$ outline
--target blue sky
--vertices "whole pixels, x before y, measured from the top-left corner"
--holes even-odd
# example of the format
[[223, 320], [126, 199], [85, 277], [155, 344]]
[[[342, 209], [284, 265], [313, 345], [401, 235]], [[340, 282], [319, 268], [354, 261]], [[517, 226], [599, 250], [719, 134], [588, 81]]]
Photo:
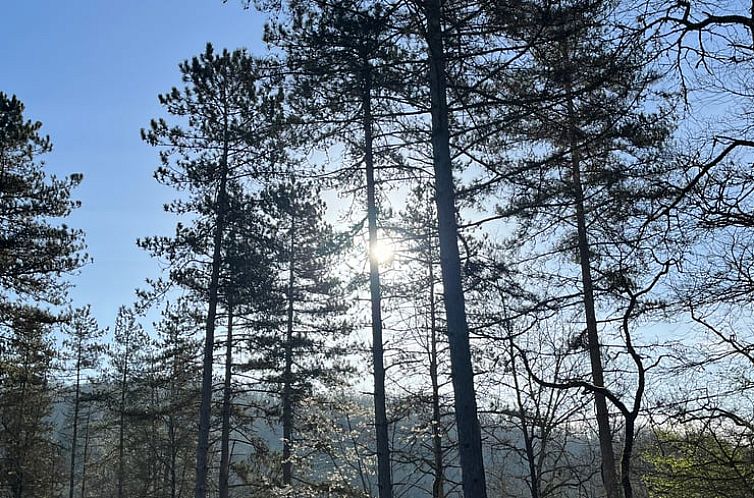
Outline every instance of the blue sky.
[[211, 0], [17, 0], [2, 3], [3, 28], [0, 32], [0, 91], [16, 95], [25, 103], [27, 117], [44, 122], [43, 132], [50, 135], [55, 148], [45, 159], [48, 170], [57, 174], [84, 173], [84, 182], [74, 195], [84, 204], [67, 222], [85, 231], [92, 262], [74, 280], [73, 298], [76, 305], [90, 304], [102, 326], [112, 324], [119, 305], [133, 302], [133, 289], [142, 285], [145, 277], [158, 275], [158, 263], [134, 245], [137, 237], [170, 232], [176, 220], [162, 212], [162, 205], [173, 193], [155, 182], [151, 175], [157, 164], [157, 152], [141, 141], [139, 132], [152, 118], [163, 115], [156, 96], [181, 83], [177, 63], [201, 52], [208, 41], [220, 48], [246, 47], [257, 54], [263, 50], [261, 39], [263, 18], [252, 10], [243, 10], [239, 1]]

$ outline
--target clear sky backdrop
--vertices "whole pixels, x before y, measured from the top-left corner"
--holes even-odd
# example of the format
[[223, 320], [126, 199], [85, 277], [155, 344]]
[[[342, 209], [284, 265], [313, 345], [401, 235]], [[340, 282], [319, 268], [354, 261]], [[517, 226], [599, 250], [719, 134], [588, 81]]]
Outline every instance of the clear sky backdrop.
[[156, 183], [151, 174], [158, 163], [156, 151], [141, 141], [139, 132], [153, 117], [164, 116], [156, 97], [181, 84], [177, 63], [201, 52], [208, 41], [219, 49], [244, 47], [261, 54], [263, 18], [252, 10], [243, 10], [239, 0], [109, 0], [0, 0], [2, 27], [0, 31], [0, 91], [18, 96], [26, 105], [26, 117], [44, 122], [43, 132], [50, 135], [55, 149], [45, 159], [48, 171], [61, 175], [83, 172], [84, 182], [73, 194], [83, 205], [68, 221], [70, 225], [85, 230], [89, 253], [95, 260], [73, 279], [72, 297], [77, 306], [90, 303], [102, 327], [113, 323], [119, 305], [132, 303], [134, 289], [142, 286], [145, 277], [159, 274], [158, 264], [134, 244], [137, 237], [170, 232], [176, 220], [162, 211], [162, 204], [173, 196], [169, 189]]

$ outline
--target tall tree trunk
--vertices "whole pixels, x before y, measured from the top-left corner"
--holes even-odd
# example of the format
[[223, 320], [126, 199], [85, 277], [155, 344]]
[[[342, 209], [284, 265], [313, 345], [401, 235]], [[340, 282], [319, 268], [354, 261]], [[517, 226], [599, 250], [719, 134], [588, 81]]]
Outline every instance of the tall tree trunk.
[[84, 445], [82, 459], [82, 464], [81, 487], [80, 498], [86, 498], [86, 484], [87, 472], [88, 454], [90, 435], [91, 405], [87, 408], [86, 427], [86, 432]]
[[435, 286], [434, 265], [432, 247], [434, 242], [430, 223], [428, 229], [427, 245], [428, 249], [429, 302], [430, 322], [430, 376], [432, 392], [432, 444], [434, 468], [433, 491], [432, 498], [444, 498], [444, 471], [443, 452], [441, 434], [441, 420], [439, 386], [438, 369], [437, 332]]
[[73, 425], [71, 447], [69, 485], [69, 498], [73, 498], [74, 494], [75, 480], [76, 449], [78, 433], [78, 425], [80, 394], [80, 379], [82, 347], [80, 338], [77, 347], [76, 371], [74, 406]]
[[[147, 490], [151, 488], [150, 495], [155, 496], [160, 496], [159, 492], [161, 487], [159, 467], [162, 463], [162, 459], [159, 453], [158, 435], [157, 420], [155, 416], [150, 414], [150, 420], [151, 426], [150, 437], [152, 441], [149, 461], [149, 486]], [[160, 407], [159, 389], [154, 383], [151, 390], [151, 402], [153, 407]], [[153, 357], [150, 362], [155, 362]]]
[[231, 396], [232, 374], [233, 322], [233, 305], [229, 301], [228, 306], [227, 332], [223, 396], [222, 413], [221, 444], [221, 458], [219, 478], [219, 498], [228, 498], [229, 484], [229, 477], [230, 455], [229, 449], [230, 429]]
[[478, 417], [472, 366], [459, 251], [453, 176], [450, 152], [449, 118], [443, 37], [441, 22], [441, 0], [426, 0], [425, 5], [425, 14], [427, 25], [427, 40], [429, 60], [429, 74], [432, 126], [432, 142], [441, 265], [449, 341], [453, 385], [455, 396], [455, 411], [458, 434], [464, 497], [469, 498], [487, 498], [482, 450], [481, 433]]
[[367, 196], [367, 211], [369, 238], [369, 274], [372, 327], [372, 344], [374, 379], [374, 400], [378, 469], [378, 482], [379, 498], [393, 498], [392, 486], [388, 426], [386, 410], [383, 329], [381, 313], [381, 291], [379, 269], [379, 262], [372, 252], [378, 243], [376, 194], [373, 151], [373, 121], [371, 105], [372, 67], [365, 61], [363, 100], [363, 118]]
[[203, 355], [203, 367], [199, 421], [199, 430], [197, 448], [195, 494], [195, 498], [207, 498], [207, 482], [210, 422], [212, 393], [212, 377], [215, 327], [218, 299], [218, 289], [222, 257], [222, 244], [224, 231], [227, 194], [226, 190], [228, 173], [228, 115], [224, 119], [224, 137], [220, 168], [220, 182], [217, 195], [212, 264], [208, 294], [208, 311], [205, 329], [205, 339]]
[[511, 360], [511, 374], [513, 378], [517, 404], [518, 406], [520, 424], [524, 440], [525, 450], [528, 467], [531, 483], [530, 492], [532, 498], [539, 498], [540, 494], [540, 487], [539, 478], [536, 465], [533, 442], [527, 422], [526, 410], [521, 395], [521, 389], [519, 383], [515, 360], [516, 352], [512, 335], [509, 339], [509, 349]]
[[633, 487], [631, 481], [631, 458], [633, 453], [634, 441], [635, 437], [634, 433], [635, 429], [635, 415], [626, 416], [625, 431], [625, 440], [622, 460], [621, 463], [622, 483], [621, 481], [624, 497], [625, 498], [633, 498]]
[[[630, 333], [629, 321], [633, 311], [638, 302], [638, 294], [632, 293], [630, 303], [624, 315], [623, 326], [627, 348], [637, 368], [637, 385], [631, 410], [623, 413], [625, 422], [625, 438], [621, 464], [621, 476], [624, 498], [633, 498], [633, 488], [631, 478], [631, 470], [635, 439], [635, 423], [640, 411], [641, 405], [645, 390], [646, 380], [646, 369], [639, 353], [634, 346]], [[661, 273], [654, 278], [656, 283]], [[651, 289], [651, 286], [646, 289]]]
[[172, 413], [168, 418], [168, 436], [170, 443], [170, 498], [176, 498], [177, 494], [177, 474], [176, 470], [177, 460], [177, 451], [175, 432], [175, 422]]
[[283, 482], [284, 486], [290, 486], [292, 481], [291, 442], [293, 430], [292, 370], [293, 350], [294, 304], [295, 267], [296, 215], [295, 208], [291, 214], [291, 224], [289, 236], [289, 277], [287, 293], [287, 321], [284, 358], [283, 391], [282, 402], [283, 446], [283, 460], [282, 464]]
[[[170, 487], [170, 498], [177, 498], [178, 494], [177, 465], [177, 457], [178, 451], [176, 437], [175, 409], [168, 411], [167, 420], [167, 427], [170, 456], [170, 469], [169, 473]], [[177, 385], [176, 374], [179, 370], [180, 364], [176, 353], [172, 358], [172, 365], [171, 370], [172, 374], [169, 379], [170, 384], [169, 395], [171, 400], [177, 399], [179, 395]], [[171, 336], [171, 341], [176, 341], [178, 336]], [[185, 473], [186, 464], [184, 460], [183, 471]], [[183, 486], [183, 482], [181, 482], [181, 490]]]
[[[604, 372], [601, 357], [601, 348], [599, 342], [591, 268], [590, 248], [587, 231], [584, 195], [580, 171], [581, 163], [576, 126], [573, 122], [575, 115], [571, 86], [567, 85], [566, 90], [568, 94], [567, 105], [571, 155], [571, 166], [578, 235], [578, 246], [584, 298], [584, 306], [592, 379], [595, 386], [604, 387]], [[608, 498], [620, 498], [620, 492], [616, 469], [607, 401], [602, 393], [594, 392], [601, 459], [601, 471], [603, 483]]]
[[117, 495], [118, 498], [123, 498], [124, 492], [125, 455], [124, 446], [125, 420], [125, 405], [128, 375], [128, 366], [129, 358], [128, 351], [130, 347], [129, 340], [126, 344], [126, 353], [123, 362], [124, 366], [121, 381], [121, 396], [119, 410], [119, 426], [118, 449], [118, 464]]
[[28, 444], [30, 431], [28, 427], [22, 426], [26, 416], [26, 408], [28, 380], [30, 375], [29, 358], [30, 352], [28, 347], [24, 350], [23, 373], [20, 389], [20, 402], [18, 406], [16, 422], [19, 434], [13, 445], [15, 448], [10, 453], [13, 469], [14, 470], [10, 485], [13, 498], [23, 498], [24, 494], [26, 454], [25, 453], [29, 446]]

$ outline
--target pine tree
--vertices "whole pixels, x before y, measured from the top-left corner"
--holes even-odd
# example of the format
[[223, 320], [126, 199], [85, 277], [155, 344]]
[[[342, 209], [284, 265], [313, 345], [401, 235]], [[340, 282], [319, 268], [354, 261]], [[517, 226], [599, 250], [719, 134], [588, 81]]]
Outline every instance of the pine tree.
[[[163, 164], [154, 175], [162, 183], [188, 193], [187, 198], [172, 202], [165, 209], [176, 214], [192, 213], [197, 217], [189, 227], [179, 223], [174, 238], [148, 238], [140, 244], [156, 256], [167, 256], [171, 261], [171, 283], [190, 287], [206, 297], [207, 312], [203, 358], [203, 374], [198, 436], [195, 498], [206, 498], [212, 387], [212, 372], [216, 323], [220, 298], [220, 279], [224, 256], [222, 244], [227, 230], [230, 192], [233, 184], [245, 177], [259, 178], [272, 173], [281, 156], [278, 143], [281, 120], [280, 95], [262, 86], [259, 64], [242, 50], [217, 54], [209, 44], [204, 54], [179, 65], [186, 87], [181, 91], [176, 88], [159, 99], [167, 111], [177, 119], [186, 117], [184, 125], [169, 126], [165, 120], [152, 121], [150, 130], [142, 132], [144, 139], [152, 145], [165, 148], [159, 153]], [[204, 259], [197, 264], [197, 255]], [[186, 260], [194, 262], [184, 266]]]
[[325, 205], [321, 198], [319, 189], [314, 184], [292, 180], [268, 188], [262, 195], [262, 206], [269, 223], [277, 271], [281, 276], [276, 292], [283, 305], [277, 308], [281, 313], [271, 348], [263, 362], [275, 368], [269, 379], [275, 393], [280, 397], [280, 410], [283, 433], [282, 464], [282, 486], [293, 486], [293, 465], [297, 438], [297, 412], [316, 389], [329, 389], [344, 383], [344, 376], [350, 369], [344, 358], [347, 353], [344, 341], [351, 330], [344, 318], [347, 308], [344, 298], [344, 287], [335, 275], [336, 262], [343, 245], [329, 224], [323, 220]]
[[8, 323], [13, 312], [13, 295], [16, 302], [31, 301], [38, 303], [62, 304], [67, 283], [60, 277], [78, 268], [84, 263], [82, 233], [63, 224], [57, 225], [52, 222], [67, 216], [79, 203], [70, 199], [71, 190], [81, 182], [82, 176], [76, 173], [65, 179], [47, 175], [38, 157], [50, 151], [52, 147], [49, 137], [39, 135], [42, 123], [24, 120], [24, 106], [15, 96], [10, 98], [0, 91], [0, 290], [0, 323]]
[[157, 339], [157, 352], [154, 370], [162, 397], [155, 414], [161, 424], [160, 441], [152, 443], [161, 449], [161, 459], [164, 470], [164, 482], [165, 496], [176, 498], [187, 496], [193, 481], [190, 477], [195, 450], [195, 417], [198, 407], [201, 378], [201, 366], [198, 360], [201, 346], [195, 334], [201, 329], [202, 317], [198, 307], [188, 297], [173, 303], [166, 303], [161, 319], [156, 325]]
[[[366, 213], [369, 253], [378, 245], [379, 197], [377, 168], [394, 167], [401, 162], [382, 137], [374, 137], [380, 126], [393, 126], [386, 117], [397, 112], [393, 97], [396, 87], [405, 81], [405, 74], [400, 74], [393, 66], [399, 52], [398, 47], [390, 41], [394, 34], [390, 27], [391, 11], [387, 3], [350, 0], [336, 5], [323, 2], [287, 2], [291, 17], [288, 24], [268, 25], [265, 39], [279, 46], [285, 51], [285, 65], [294, 75], [291, 105], [298, 110], [304, 125], [310, 127], [317, 141], [327, 143], [334, 141], [343, 143], [355, 165], [346, 165], [339, 176], [344, 182], [355, 183], [366, 190]], [[390, 463], [389, 433], [386, 407], [383, 323], [378, 259], [372, 255], [369, 259], [369, 287], [370, 291], [376, 444], [380, 498], [393, 497]], [[356, 174], [357, 169], [364, 168], [364, 178]]]
[[409, 193], [405, 208], [400, 212], [399, 224], [395, 229], [400, 251], [393, 264], [396, 277], [385, 284], [387, 301], [394, 303], [390, 310], [396, 315], [393, 326], [399, 329], [399, 338], [392, 346], [399, 351], [397, 360], [402, 367], [402, 376], [393, 380], [403, 394], [400, 404], [404, 419], [408, 420], [405, 438], [408, 442], [407, 455], [403, 456], [404, 466], [412, 465], [432, 479], [426, 491], [434, 498], [444, 498], [450, 490], [447, 475], [453, 456], [449, 435], [452, 431], [447, 417], [452, 417], [452, 405], [447, 388], [451, 382], [443, 304], [440, 291], [439, 256], [435, 207], [429, 184], [425, 181]]
[[14, 498], [41, 498], [52, 495], [63, 478], [60, 455], [53, 437], [53, 429], [50, 418], [53, 406], [53, 373], [52, 369], [55, 353], [50, 336], [51, 321], [48, 315], [31, 308], [19, 308], [11, 325], [15, 337], [5, 341], [0, 358], [4, 366], [0, 378], [0, 476], [0, 485], [8, 491], [8, 496]]
[[91, 314], [90, 306], [74, 310], [71, 315], [70, 324], [66, 330], [68, 337], [64, 340], [63, 345], [67, 352], [68, 370], [73, 374], [73, 404], [72, 427], [70, 451], [69, 498], [73, 498], [76, 481], [76, 465], [80, 415], [82, 399], [81, 385], [84, 380], [83, 376], [97, 368], [99, 361], [99, 356], [105, 351], [101, 341], [105, 331], [100, 329], [95, 319]]
[[[227, 498], [229, 491], [229, 483], [231, 460], [230, 448], [231, 416], [233, 409], [233, 397], [238, 389], [233, 380], [234, 368], [238, 363], [236, 351], [238, 344], [252, 340], [257, 333], [256, 324], [265, 323], [278, 305], [273, 292], [277, 277], [275, 273], [274, 252], [270, 247], [272, 243], [268, 235], [269, 228], [265, 223], [259, 199], [252, 195], [239, 193], [231, 197], [234, 203], [229, 208], [227, 235], [223, 242], [225, 258], [221, 278], [221, 294], [226, 313], [225, 365], [222, 400], [221, 433], [221, 450], [219, 480], [219, 498]], [[248, 337], [239, 334], [239, 327], [242, 333], [246, 328]]]
[[146, 369], [145, 362], [149, 344], [149, 338], [137, 320], [134, 311], [122, 305], [118, 312], [114, 329], [113, 341], [109, 349], [111, 370], [110, 375], [111, 394], [110, 407], [112, 423], [116, 428], [115, 440], [116, 468], [115, 496], [122, 498], [128, 494], [125, 486], [137, 484], [130, 479], [133, 463], [144, 456], [133, 454], [129, 444], [130, 424], [138, 410], [139, 403], [143, 400], [142, 395], [144, 390], [143, 377]]
[[[578, 267], [578, 276], [563, 276], [563, 282], [578, 282], [586, 332], [582, 340], [589, 355], [602, 462], [602, 474], [607, 497], [618, 498], [621, 494], [614, 456], [608, 401], [610, 395], [604, 369], [605, 350], [601, 340], [597, 315], [599, 299], [620, 301], [625, 311], [623, 335], [639, 376], [637, 398], [630, 410], [618, 403], [627, 423], [622, 482], [626, 498], [631, 496], [629, 452], [643, 384], [644, 367], [631, 342], [628, 322], [637, 312], [637, 298], [650, 290], [668, 267], [663, 263], [653, 270], [653, 262], [673, 247], [661, 224], [650, 225], [651, 217], [668, 194], [673, 164], [662, 154], [671, 129], [665, 109], [650, 111], [653, 84], [658, 77], [648, 70], [644, 46], [634, 37], [617, 37], [610, 29], [610, 4], [603, 1], [581, 0], [554, 5], [533, 2], [520, 12], [523, 17], [510, 34], [531, 45], [531, 65], [518, 71], [507, 85], [511, 102], [526, 103], [512, 111], [526, 118], [512, 124], [508, 131], [527, 145], [537, 144], [540, 152], [513, 166], [507, 174], [512, 200], [499, 211], [505, 216], [516, 216], [520, 221], [515, 239], [526, 242], [536, 230], [553, 235], [553, 252], [537, 248], [543, 254], [559, 253]], [[527, 103], [542, 102], [533, 110]]]
[[[432, 155], [438, 222], [438, 234], [440, 249], [441, 267], [455, 398], [455, 410], [459, 439], [464, 497], [469, 498], [486, 498], [487, 494], [482, 451], [481, 431], [478, 416], [469, 338], [469, 330], [462, 279], [461, 260], [458, 245], [458, 222], [456, 218], [456, 197], [451, 150], [450, 112], [448, 102], [447, 59], [447, 35], [443, 27], [445, 17], [444, 5], [441, 0], [427, 0], [423, 6], [423, 20], [426, 24], [425, 38], [429, 70], [427, 85], [431, 103]], [[448, 10], [452, 5], [445, 5]]]
[[50, 370], [56, 353], [49, 339], [50, 328], [64, 319], [49, 307], [65, 304], [67, 284], [64, 277], [84, 264], [82, 233], [60, 222], [79, 204], [70, 198], [72, 189], [80, 183], [82, 175], [76, 174], [64, 179], [46, 174], [40, 156], [50, 151], [52, 146], [49, 137], [40, 135], [41, 123], [28, 120], [24, 117], [24, 106], [19, 99], [0, 92], [0, 395], [3, 399], [1, 439], [2, 455], [2, 481], [13, 496], [48, 496], [55, 492], [53, 483], [59, 478], [58, 453], [52, 443], [52, 428], [49, 421], [53, 383]]

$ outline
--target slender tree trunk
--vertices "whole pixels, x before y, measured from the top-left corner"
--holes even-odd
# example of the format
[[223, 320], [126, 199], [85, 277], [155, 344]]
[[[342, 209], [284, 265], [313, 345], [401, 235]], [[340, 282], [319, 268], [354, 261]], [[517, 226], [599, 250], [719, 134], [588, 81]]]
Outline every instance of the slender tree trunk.
[[86, 484], [87, 472], [88, 454], [90, 435], [91, 405], [87, 408], [86, 428], [86, 432], [84, 445], [82, 459], [81, 491], [80, 498], [86, 498]]
[[624, 412], [625, 426], [625, 439], [621, 463], [621, 475], [624, 498], [633, 498], [633, 489], [631, 479], [631, 473], [632, 457], [634, 449], [635, 437], [635, 423], [640, 411], [641, 403], [645, 391], [646, 375], [646, 370], [641, 357], [634, 347], [631, 337], [629, 327], [629, 319], [633, 310], [637, 303], [637, 294], [631, 295], [631, 302], [624, 316], [624, 324], [623, 324], [627, 348], [635, 363], [638, 375], [637, 386], [634, 397], [633, 407], [629, 413]]
[[[177, 457], [178, 451], [176, 437], [175, 410], [169, 410], [167, 418], [167, 427], [170, 456], [170, 468], [169, 472], [170, 488], [170, 498], [177, 498], [178, 494], [177, 465]], [[171, 400], [178, 398], [178, 391], [176, 378], [176, 374], [179, 370], [180, 366], [177, 354], [172, 356], [172, 365], [171, 370], [172, 374], [169, 379], [170, 385], [169, 395]], [[171, 335], [171, 341], [177, 342], [177, 335]], [[186, 465], [184, 460], [183, 473], [185, 474]], [[181, 491], [183, 487], [183, 482], [181, 482]]]
[[226, 188], [228, 173], [228, 119], [227, 114], [224, 118], [224, 135], [223, 148], [220, 166], [220, 182], [217, 195], [212, 264], [209, 287], [208, 311], [205, 329], [205, 339], [203, 355], [203, 367], [200, 408], [199, 415], [199, 430], [197, 448], [195, 494], [195, 498], [207, 498], [207, 482], [210, 422], [212, 393], [212, 377], [215, 327], [218, 299], [218, 288], [222, 257], [222, 244], [224, 231], [227, 196]]
[[[24, 355], [23, 370], [23, 375], [20, 388], [20, 402], [18, 406], [17, 417], [18, 438], [13, 442], [15, 447], [10, 454], [14, 472], [10, 484], [12, 494], [14, 498], [23, 498], [24, 493], [26, 454], [28, 447], [30, 429], [23, 426], [23, 422], [26, 416], [26, 408], [28, 380], [30, 375], [30, 367], [29, 348], [25, 348]], [[19, 433], [23, 432], [23, 436]]]
[[229, 449], [230, 429], [231, 396], [232, 374], [233, 324], [233, 306], [229, 301], [228, 306], [227, 337], [226, 341], [225, 364], [223, 396], [222, 415], [221, 442], [221, 458], [219, 480], [219, 498], [228, 498], [229, 484], [229, 477], [230, 455]]
[[69, 488], [69, 498], [73, 498], [74, 494], [75, 480], [76, 449], [78, 434], [78, 424], [80, 397], [80, 379], [82, 348], [81, 340], [79, 339], [77, 347], [76, 372], [74, 405], [73, 424], [71, 447], [70, 465]]
[[125, 463], [124, 446], [125, 418], [125, 405], [127, 385], [128, 365], [129, 358], [128, 351], [130, 344], [126, 342], [126, 354], [123, 360], [124, 366], [121, 381], [121, 396], [119, 410], [119, 426], [118, 449], [118, 464], [117, 495], [118, 498], [123, 498], [124, 494]]
[[282, 412], [283, 438], [283, 456], [282, 469], [284, 486], [290, 486], [292, 481], [291, 442], [293, 430], [292, 368], [293, 350], [294, 304], [295, 266], [296, 216], [295, 208], [291, 214], [291, 224], [289, 236], [290, 240], [289, 247], [289, 277], [287, 293], [287, 319], [283, 381]]
[[[155, 496], [159, 496], [162, 483], [160, 477], [159, 467], [162, 463], [159, 453], [159, 446], [156, 442], [158, 437], [157, 420], [156, 416], [150, 416], [151, 428], [150, 439], [154, 442], [151, 446], [149, 467], [150, 481], [150, 485], [147, 490], [151, 487], [151, 495]], [[160, 406], [159, 390], [153, 383], [151, 391], [151, 398], [152, 406], [156, 407]], [[154, 358], [151, 358], [151, 363], [154, 363]]]
[[[567, 101], [571, 154], [571, 165], [578, 234], [578, 244], [584, 299], [584, 306], [592, 379], [595, 386], [604, 387], [604, 372], [601, 357], [601, 348], [599, 342], [591, 268], [590, 250], [586, 222], [584, 194], [581, 178], [581, 164], [576, 126], [573, 122], [575, 114], [572, 98], [572, 90], [569, 84], [566, 89], [569, 95]], [[594, 392], [601, 458], [601, 471], [603, 483], [608, 498], [620, 498], [619, 486], [617, 477], [607, 401], [603, 394]]]
[[426, 0], [425, 5], [425, 14], [427, 25], [427, 40], [429, 60], [429, 74], [432, 126], [432, 142], [439, 238], [443, 288], [447, 320], [453, 385], [455, 396], [455, 411], [458, 433], [464, 498], [487, 498], [482, 450], [481, 433], [478, 417], [464, 295], [462, 283], [460, 256], [458, 248], [458, 231], [455, 208], [454, 184], [450, 152], [449, 115], [447, 100], [447, 86], [445, 70], [445, 58], [441, 20], [441, 0]]
[[367, 196], [367, 211], [370, 253], [369, 258], [369, 272], [372, 327], [372, 345], [374, 376], [374, 400], [378, 469], [378, 482], [379, 498], [389, 498], [393, 497], [390, 457], [388, 425], [386, 410], [383, 329], [381, 310], [381, 291], [379, 269], [379, 262], [372, 252], [378, 242], [377, 227], [377, 213], [373, 150], [373, 122], [371, 105], [372, 67], [365, 61], [363, 100], [363, 118]]
[[177, 459], [177, 450], [175, 432], [175, 424], [173, 415], [171, 414], [168, 419], [168, 436], [170, 443], [170, 498], [176, 498], [177, 494], [177, 475], [176, 471]]
[[621, 462], [622, 486], [624, 498], [633, 498], [633, 489], [631, 481], [631, 458], [633, 453], [635, 422], [635, 415], [626, 416], [625, 433], [625, 440], [622, 460]]
[[172, 457], [170, 446], [168, 446], [167, 461], [162, 470], [163, 470], [162, 478], [161, 489], [165, 489], [164, 494], [160, 495], [165, 497], [170, 496], [171, 491], [170, 482], [170, 476], [172, 465], [171, 457]]
[[520, 424], [523, 436], [527, 461], [531, 484], [530, 490], [532, 498], [539, 498], [540, 494], [540, 487], [539, 478], [536, 465], [532, 436], [529, 432], [525, 407], [521, 396], [521, 392], [515, 362], [515, 350], [513, 338], [509, 336], [509, 348], [511, 360], [511, 374], [513, 378], [517, 404], [518, 404]]
[[432, 441], [434, 468], [433, 491], [432, 498], [444, 498], [444, 471], [443, 452], [441, 434], [441, 420], [439, 386], [438, 369], [437, 330], [434, 267], [432, 247], [434, 242], [430, 222], [428, 228], [427, 244], [429, 257], [428, 258], [430, 330], [430, 377], [432, 388]]

